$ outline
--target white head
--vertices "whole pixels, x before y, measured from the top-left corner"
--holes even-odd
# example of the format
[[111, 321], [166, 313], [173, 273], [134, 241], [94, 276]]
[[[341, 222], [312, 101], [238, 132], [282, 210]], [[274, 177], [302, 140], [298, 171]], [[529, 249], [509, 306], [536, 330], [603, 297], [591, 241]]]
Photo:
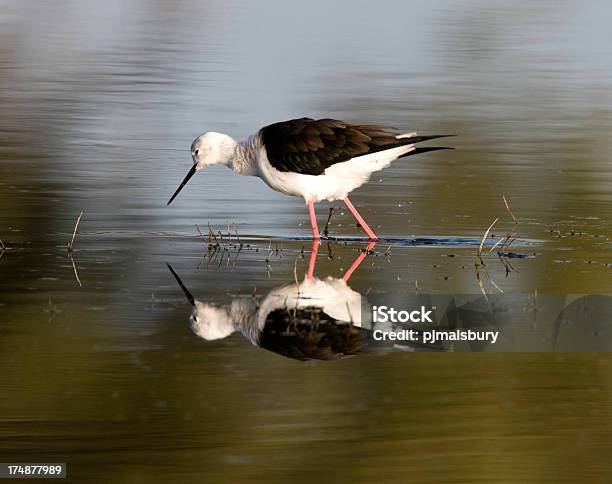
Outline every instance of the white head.
[[191, 146], [191, 154], [197, 171], [216, 164], [229, 165], [233, 160], [237, 143], [233, 138], [225, 134], [214, 132], [207, 132], [197, 137], [193, 142]]
[[197, 137], [193, 142], [191, 146], [191, 153], [194, 164], [183, 181], [169, 201], [168, 205], [170, 204], [195, 173], [209, 166], [219, 164], [227, 166], [231, 166], [235, 156], [237, 142], [231, 137], [225, 134], [214, 132], [207, 132]]
[[225, 307], [218, 307], [211, 304], [196, 301], [190, 319], [190, 324], [193, 331], [196, 335], [206, 340], [215, 340], [225, 338], [234, 332], [235, 328], [229, 313]]
[[228, 309], [197, 301], [182, 281], [178, 275], [168, 263], [167, 265], [170, 271], [175, 278], [190, 304], [193, 308], [190, 317], [190, 322], [192, 330], [199, 336], [207, 340], [212, 340], [224, 338], [228, 336], [235, 331], [234, 325]]

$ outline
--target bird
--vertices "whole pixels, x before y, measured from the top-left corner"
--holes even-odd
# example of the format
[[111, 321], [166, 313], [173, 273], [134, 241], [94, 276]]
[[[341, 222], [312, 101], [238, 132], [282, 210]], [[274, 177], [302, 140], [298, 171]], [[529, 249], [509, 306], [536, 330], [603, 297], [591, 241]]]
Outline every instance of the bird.
[[330, 201], [342, 200], [371, 241], [381, 240], [362, 217], [348, 197], [351, 192], [368, 181], [372, 173], [386, 168], [396, 159], [426, 152], [453, 148], [447, 147], [415, 147], [416, 143], [452, 135], [418, 136], [416, 132], [405, 133], [387, 126], [356, 123], [329, 118], [315, 119], [305, 117], [275, 123], [265, 126], [244, 141], [239, 142], [227, 134], [212, 132], [203, 133], [194, 140], [191, 146], [193, 165], [166, 205], [170, 205], [195, 173], [213, 165], [224, 165], [240, 175], [257, 176], [273, 189], [287, 195], [302, 197], [306, 203], [310, 219], [313, 239], [321, 239], [316, 219], [314, 204], [325, 200]]
[[[275, 352], [287, 357], [301, 360], [314, 359], [335, 359], [358, 353], [366, 344], [367, 335], [373, 331], [370, 305], [367, 299], [348, 285], [348, 277], [338, 278], [329, 276], [323, 279], [314, 276], [310, 270], [302, 282], [285, 283], [273, 288], [259, 300], [249, 297], [235, 297], [229, 304], [217, 305], [195, 299], [171, 265], [166, 264], [192, 307], [189, 319], [191, 330], [199, 337], [207, 341], [223, 339], [238, 331], [255, 346]], [[317, 241], [313, 241], [310, 266], [314, 269]], [[353, 264], [352, 270], [356, 269], [363, 259], [360, 255]]]

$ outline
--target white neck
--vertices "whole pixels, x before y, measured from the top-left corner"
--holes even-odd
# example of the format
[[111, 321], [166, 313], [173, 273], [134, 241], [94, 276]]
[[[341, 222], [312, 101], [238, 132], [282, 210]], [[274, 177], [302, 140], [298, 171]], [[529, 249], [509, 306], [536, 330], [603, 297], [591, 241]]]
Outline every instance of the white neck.
[[255, 136], [251, 136], [246, 140], [236, 145], [234, 154], [232, 158], [232, 162], [229, 166], [233, 169], [233, 171], [239, 174], [249, 176], [257, 176], [257, 153], [260, 147], [259, 139]]

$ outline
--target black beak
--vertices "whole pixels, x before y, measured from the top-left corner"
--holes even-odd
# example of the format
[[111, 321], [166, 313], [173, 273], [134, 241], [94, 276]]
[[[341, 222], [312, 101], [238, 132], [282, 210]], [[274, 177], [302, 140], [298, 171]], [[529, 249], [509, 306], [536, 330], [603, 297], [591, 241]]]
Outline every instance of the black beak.
[[183, 291], [186, 297], [193, 307], [194, 305], [195, 307], [195, 301], [193, 296], [183, 283], [179, 277], [170, 265], [170, 264], [166, 263], [169, 269]]
[[177, 196], [182, 189], [196, 172], [196, 165], [194, 164], [176, 191], [166, 205], [170, 205], [172, 202]]

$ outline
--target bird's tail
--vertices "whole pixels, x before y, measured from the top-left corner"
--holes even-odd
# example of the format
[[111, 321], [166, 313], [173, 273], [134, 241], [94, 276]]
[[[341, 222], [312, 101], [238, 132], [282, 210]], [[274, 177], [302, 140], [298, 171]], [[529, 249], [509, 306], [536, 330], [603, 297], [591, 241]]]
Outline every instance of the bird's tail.
[[404, 156], [403, 154], [404, 157], [427, 152], [431, 151], [444, 150], [452, 150], [456, 148], [450, 147], [419, 147], [407, 152]]
[[[451, 137], [456, 135], [441, 135], [419, 136], [415, 132], [402, 134], [397, 136], [397, 138], [402, 140], [406, 145], [413, 145], [417, 143], [434, 139], [446, 137]], [[408, 151], [400, 157], [404, 157], [427, 152], [441, 150], [448, 150], [455, 149], [452, 147], [414, 147], [412, 150]]]

